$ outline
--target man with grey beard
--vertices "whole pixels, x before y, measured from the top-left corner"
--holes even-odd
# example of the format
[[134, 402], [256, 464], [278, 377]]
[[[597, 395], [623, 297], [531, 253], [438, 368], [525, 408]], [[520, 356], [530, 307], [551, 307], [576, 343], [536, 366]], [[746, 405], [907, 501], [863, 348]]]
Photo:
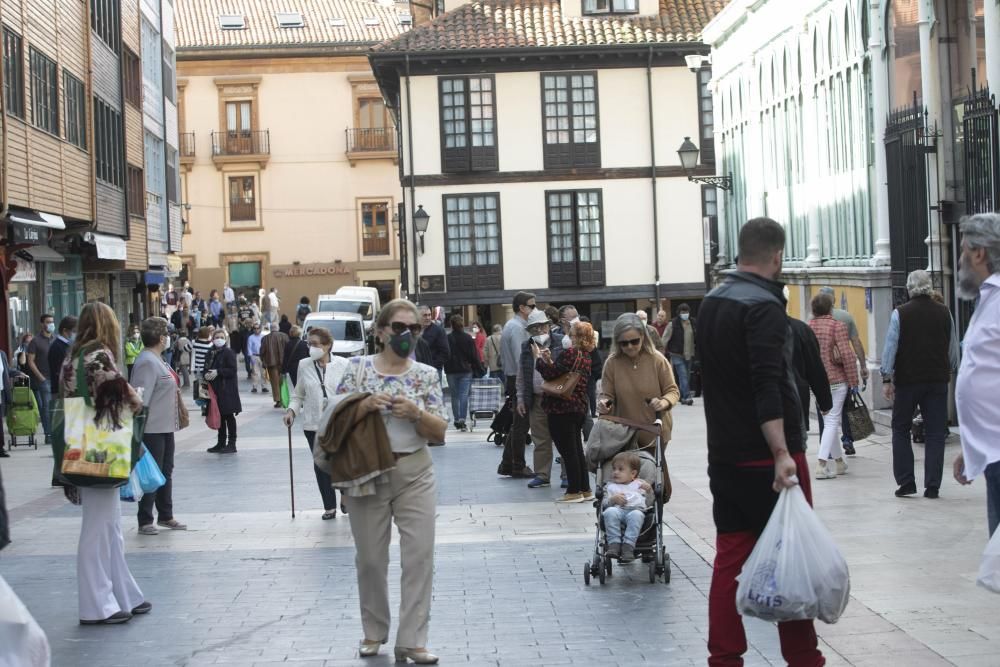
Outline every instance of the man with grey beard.
[[953, 463], [954, 478], [961, 484], [969, 484], [982, 472], [986, 481], [989, 531], [992, 536], [1000, 521], [1000, 403], [996, 400], [1000, 387], [1000, 215], [993, 213], [966, 217], [961, 221], [962, 251], [959, 262], [959, 297], [965, 300], [979, 300], [963, 341], [963, 355], [956, 386], [956, 399], [962, 444], [962, 451]]

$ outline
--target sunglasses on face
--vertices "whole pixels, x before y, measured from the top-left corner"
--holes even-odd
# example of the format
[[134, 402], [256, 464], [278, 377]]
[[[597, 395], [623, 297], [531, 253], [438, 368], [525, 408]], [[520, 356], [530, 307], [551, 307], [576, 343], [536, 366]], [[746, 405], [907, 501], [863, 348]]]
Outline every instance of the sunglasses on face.
[[625, 347], [639, 346], [641, 342], [641, 336], [633, 339], [626, 339], [628, 340], [623, 339], [618, 341], [620, 346]]
[[393, 333], [397, 335], [403, 334], [405, 331], [409, 330], [413, 336], [417, 336], [422, 332], [422, 328], [420, 324], [412, 324], [408, 325], [404, 323], [396, 321], [391, 323], [390, 327]]
[[526, 307], [529, 309], [533, 310], [537, 308], [537, 305], [535, 304], [525, 304], [525, 308]]

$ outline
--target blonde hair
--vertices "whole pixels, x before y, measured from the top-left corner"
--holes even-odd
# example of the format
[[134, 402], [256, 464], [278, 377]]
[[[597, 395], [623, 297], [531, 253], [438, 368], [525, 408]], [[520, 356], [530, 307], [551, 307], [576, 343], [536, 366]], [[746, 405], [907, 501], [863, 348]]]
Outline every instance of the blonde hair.
[[117, 352], [121, 335], [120, 325], [114, 312], [106, 303], [96, 301], [85, 304], [80, 314], [77, 329], [77, 335], [71, 354], [75, 354], [86, 345], [96, 342], [111, 351], [113, 357], [117, 356]]

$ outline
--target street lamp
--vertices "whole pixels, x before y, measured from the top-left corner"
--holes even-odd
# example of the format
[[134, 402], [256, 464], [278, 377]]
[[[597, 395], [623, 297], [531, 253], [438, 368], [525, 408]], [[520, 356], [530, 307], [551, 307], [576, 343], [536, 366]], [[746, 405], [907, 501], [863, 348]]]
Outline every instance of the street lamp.
[[424, 210], [422, 205], [418, 205], [418, 210], [413, 215], [414, 228], [420, 237], [420, 254], [424, 254], [424, 235], [427, 231], [430, 217]]
[[687, 175], [689, 181], [708, 184], [727, 191], [732, 190], [732, 178], [731, 174], [723, 176], [710, 176], [706, 177], [692, 176], [691, 173], [697, 165], [698, 161], [699, 148], [694, 143], [690, 141], [690, 137], [685, 137], [683, 142], [677, 152], [679, 156], [682, 167]]

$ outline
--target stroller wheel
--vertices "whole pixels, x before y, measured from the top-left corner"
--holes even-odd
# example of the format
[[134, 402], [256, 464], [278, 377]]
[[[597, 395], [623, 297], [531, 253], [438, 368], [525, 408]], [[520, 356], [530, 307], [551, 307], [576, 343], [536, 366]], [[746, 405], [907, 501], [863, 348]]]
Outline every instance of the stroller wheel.
[[589, 586], [591, 581], [591, 570], [590, 572], [591, 566], [589, 562], [585, 564], [584, 573], [584, 579], [585, 585]]
[[606, 582], [606, 571], [604, 567], [599, 567], [598, 577], [601, 585], [604, 585]]
[[657, 575], [657, 568], [655, 560], [649, 562], [649, 579], [650, 583], [655, 583]]
[[612, 576], [612, 567], [613, 569], [612, 559], [609, 557], [605, 559], [605, 568], [607, 576], [610, 577]]
[[664, 561], [663, 580], [664, 584], [669, 584], [671, 579], [671, 565], [669, 556], [665, 554], [665, 548], [664, 550]]

